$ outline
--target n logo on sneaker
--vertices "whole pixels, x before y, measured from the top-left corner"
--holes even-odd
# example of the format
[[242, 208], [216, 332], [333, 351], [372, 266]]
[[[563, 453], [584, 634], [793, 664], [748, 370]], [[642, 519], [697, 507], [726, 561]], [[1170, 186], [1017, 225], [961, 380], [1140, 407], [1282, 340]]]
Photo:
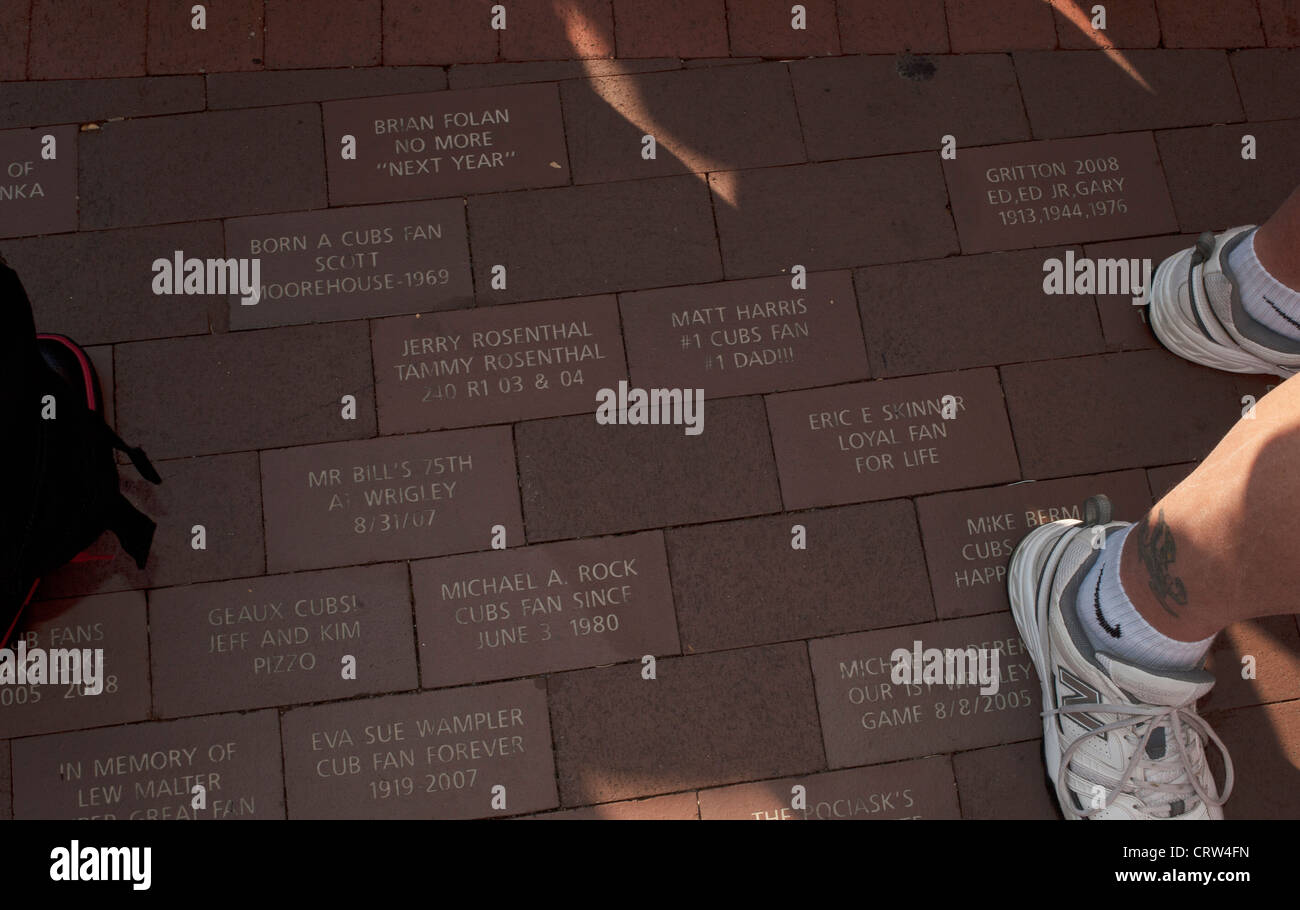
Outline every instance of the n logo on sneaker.
[[[1056, 696], [1058, 708], [1074, 705], [1101, 704], [1101, 693], [1086, 682], [1063, 667], [1058, 667]], [[1083, 712], [1072, 712], [1057, 715], [1059, 727], [1063, 718], [1069, 718], [1090, 731], [1095, 730], [1104, 725], [1102, 721], [1093, 715]], [[1064, 687], [1070, 694], [1061, 694]]]
[[1099, 572], [1094, 594], [1095, 614], [1097, 620], [1102, 629], [1113, 638], [1118, 639], [1121, 637], [1121, 629], [1119, 625], [1111, 626], [1106, 620], [1102, 612], [1100, 601], [1100, 588], [1105, 568], [1104, 562]]

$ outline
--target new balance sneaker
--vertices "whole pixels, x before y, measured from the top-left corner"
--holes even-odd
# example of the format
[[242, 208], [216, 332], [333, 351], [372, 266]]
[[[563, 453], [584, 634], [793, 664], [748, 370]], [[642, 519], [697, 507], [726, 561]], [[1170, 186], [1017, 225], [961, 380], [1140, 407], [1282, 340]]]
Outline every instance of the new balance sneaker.
[[1300, 343], [1267, 328], [1244, 311], [1236, 278], [1227, 260], [1234, 246], [1247, 239], [1254, 226], [1234, 227], [1216, 236], [1211, 232], [1202, 233], [1194, 246], [1168, 257], [1159, 265], [1143, 297], [1154, 334], [1164, 347], [1185, 359], [1217, 369], [1241, 373], [1262, 373], [1288, 377], [1300, 370]]
[[[1079, 622], [1075, 607], [1079, 586], [1108, 537], [1128, 524], [1110, 521], [1109, 501], [1093, 496], [1087, 503], [1085, 521], [1070, 519], [1039, 526], [1026, 536], [1014, 552], [1007, 580], [1013, 615], [1041, 680], [1044, 723], [1044, 750], [1048, 775], [1054, 782], [1059, 805], [1066, 819], [1222, 819], [1221, 807], [1232, 791], [1232, 763], [1221, 740], [1196, 712], [1195, 703], [1214, 686], [1214, 676], [1203, 670], [1187, 672], [1148, 671], [1094, 649]], [[1223, 755], [1226, 777], [1222, 796], [1206, 759], [1206, 740], [1213, 741]]]

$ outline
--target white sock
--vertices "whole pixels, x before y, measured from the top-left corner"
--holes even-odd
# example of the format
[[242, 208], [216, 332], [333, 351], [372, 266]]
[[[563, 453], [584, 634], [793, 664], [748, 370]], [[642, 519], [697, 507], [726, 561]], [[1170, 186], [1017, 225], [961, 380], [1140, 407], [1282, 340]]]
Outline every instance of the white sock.
[[1260, 262], [1255, 251], [1254, 242], [1257, 228], [1229, 254], [1228, 264], [1237, 279], [1243, 306], [1247, 313], [1257, 321], [1276, 332], [1289, 338], [1300, 340], [1300, 291], [1289, 288], [1271, 275]]
[[1077, 595], [1077, 612], [1086, 633], [1094, 648], [1146, 669], [1155, 670], [1183, 670], [1200, 668], [1215, 636], [1196, 642], [1184, 642], [1169, 638], [1156, 630], [1139, 614], [1126, 594], [1119, 569], [1124, 542], [1136, 524], [1107, 537], [1105, 550], [1086, 575]]

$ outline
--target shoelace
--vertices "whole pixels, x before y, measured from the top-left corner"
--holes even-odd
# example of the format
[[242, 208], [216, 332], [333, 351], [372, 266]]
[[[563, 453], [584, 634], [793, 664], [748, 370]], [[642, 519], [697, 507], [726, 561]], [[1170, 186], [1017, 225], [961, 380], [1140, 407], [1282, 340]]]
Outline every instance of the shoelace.
[[[1187, 794], [1188, 788], [1207, 806], [1222, 806], [1231, 795], [1234, 782], [1234, 770], [1226, 746], [1204, 719], [1195, 713], [1194, 703], [1168, 707], [1092, 703], [1088, 704], [1074, 704], [1044, 711], [1044, 715], [1092, 712], [1129, 715], [1132, 719], [1123, 719], [1101, 726], [1074, 740], [1063, 753], [1056, 785], [1059, 800], [1063, 810], [1080, 818], [1088, 818], [1109, 808], [1121, 794], [1134, 783], [1134, 775], [1140, 765], [1170, 762], [1172, 758], [1166, 757], [1154, 762], [1144, 757], [1147, 744], [1154, 731], [1167, 722], [1172, 731], [1177, 754], [1186, 783], [1164, 782], [1143, 780], [1142, 784], [1148, 791]], [[1135, 727], [1144, 722], [1149, 723], [1118, 782], [1103, 804], [1081, 813], [1073, 809], [1066, 784], [1071, 759], [1089, 736]], [[1225, 768], [1224, 793], [1213, 797], [1205, 791], [1199, 779], [1200, 765], [1193, 761], [1186, 748], [1184, 734], [1199, 731], [1214, 743], [1223, 757]]]

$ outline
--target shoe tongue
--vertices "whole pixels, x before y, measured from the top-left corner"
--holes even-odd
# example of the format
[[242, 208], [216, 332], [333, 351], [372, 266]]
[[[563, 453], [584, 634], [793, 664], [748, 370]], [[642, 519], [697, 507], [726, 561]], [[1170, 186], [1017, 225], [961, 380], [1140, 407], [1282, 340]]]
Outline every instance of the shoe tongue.
[[1137, 701], [1155, 705], [1172, 706], [1194, 703], [1211, 690], [1215, 683], [1215, 676], [1203, 670], [1177, 671], [1164, 671], [1144, 669], [1098, 652], [1098, 660], [1107, 671], [1115, 685], [1131, 694]]

